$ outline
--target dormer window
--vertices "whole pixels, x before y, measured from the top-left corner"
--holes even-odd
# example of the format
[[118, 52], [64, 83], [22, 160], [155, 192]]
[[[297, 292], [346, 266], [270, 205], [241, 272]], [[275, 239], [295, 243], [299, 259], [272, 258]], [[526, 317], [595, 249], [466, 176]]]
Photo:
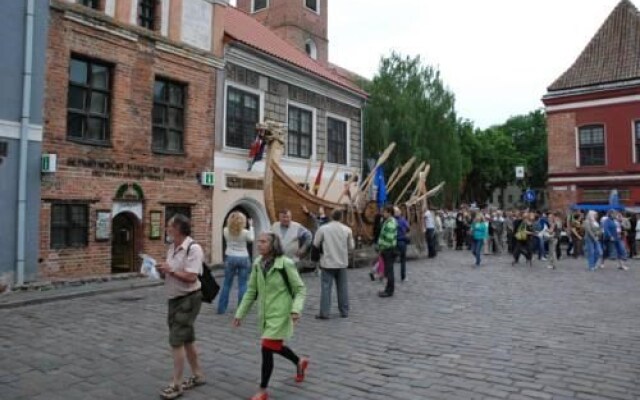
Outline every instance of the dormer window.
[[308, 39], [305, 43], [305, 51], [311, 58], [316, 59], [317, 59], [317, 47], [314, 41], [310, 39]]
[[318, 13], [320, 12], [319, 3], [320, 0], [304, 0], [306, 8], [310, 9], [311, 10], [316, 13]]
[[269, 0], [252, 0], [252, 12], [257, 12], [267, 8], [269, 5]]

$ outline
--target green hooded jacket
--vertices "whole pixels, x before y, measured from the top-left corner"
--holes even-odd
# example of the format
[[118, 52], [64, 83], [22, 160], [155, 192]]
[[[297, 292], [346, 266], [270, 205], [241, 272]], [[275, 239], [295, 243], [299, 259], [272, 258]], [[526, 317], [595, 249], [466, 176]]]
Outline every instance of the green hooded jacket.
[[[256, 258], [253, 264], [246, 292], [236, 313], [236, 318], [243, 319], [249, 312], [254, 302], [258, 301], [258, 323], [262, 338], [266, 339], [283, 340], [291, 337], [293, 333], [293, 323], [291, 317], [292, 313], [302, 314], [306, 293], [306, 288], [298, 272], [294, 262], [286, 256], [276, 257], [273, 265], [265, 275], [261, 266], [261, 257]], [[293, 293], [293, 299], [290, 293], [279, 269], [284, 269], [287, 275], [291, 289]]]

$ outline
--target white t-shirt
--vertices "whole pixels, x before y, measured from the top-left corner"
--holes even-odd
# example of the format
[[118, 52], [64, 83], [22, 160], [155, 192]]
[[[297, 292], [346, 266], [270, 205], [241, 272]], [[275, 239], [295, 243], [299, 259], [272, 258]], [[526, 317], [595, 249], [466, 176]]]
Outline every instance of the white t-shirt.
[[234, 236], [230, 234], [228, 227], [224, 227], [223, 234], [226, 242], [226, 246], [225, 255], [235, 257], [250, 257], [247, 248], [247, 244], [254, 241], [254, 230], [252, 226], [248, 229], [243, 229], [239, 236]]

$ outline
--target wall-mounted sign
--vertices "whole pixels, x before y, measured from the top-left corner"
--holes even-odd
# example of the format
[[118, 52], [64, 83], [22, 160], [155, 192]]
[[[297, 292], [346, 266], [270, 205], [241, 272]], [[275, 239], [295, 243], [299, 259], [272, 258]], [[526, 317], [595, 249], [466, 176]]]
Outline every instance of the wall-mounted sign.
[[100, 241], [109, 240], [111, 236], [111, 212], [107, 210], [100, 210], [96, 212], [96, 228], [95, 237], [96, 241]]
[[41, 172], [45, 173], [49, 173], [56, 172], [57, 168], [57, 155], [55, 154], [43, 154], [41, 157]]
[[215, 172], [211, 171], [205, 171], [207, 172], [202, 172], [200, 176], [200, 182], [202, 186], [211, 187], [215, 186]]
[[524, 166], [516, 166], [515, 169], [515, 174], [517, 179], [523, 179], [525, 176], [525, 170]]
[[161, 238], [162, 215], [162, 211], [150, 211], [150, 239], [154, 239], [156, 240]]

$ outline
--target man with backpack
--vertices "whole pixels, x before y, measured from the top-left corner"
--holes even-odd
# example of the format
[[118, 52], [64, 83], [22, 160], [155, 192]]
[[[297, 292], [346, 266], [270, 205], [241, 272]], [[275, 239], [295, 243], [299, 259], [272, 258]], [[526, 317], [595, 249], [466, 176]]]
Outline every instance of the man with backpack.
[[[198, 360], [198, 355], [195, 343], [195, 335], [194, 324], [200, 310], [202, 301], [201, 283], [198, 277], [203, 274], [203, 251], [200, 245], [194, 243], [191, 237], [191, 224], [189, 219], [185, 216], [177, 214], [168, 221], [166, 229], [171, 243], [167, 253], [166, 263], [160, 264], [157, 268], [165, 282], [165, 289], [168, 299], [168, 309], [169, 343], [172, 349], [173, 363], [173, 375], [171, 383], [159, 393], [163, 399], [174, 399], [182, 395], [183, 391], [204, 384], [206, 381]], [[182, 382], [185, 356], [190, 366], [193, 376]]]

